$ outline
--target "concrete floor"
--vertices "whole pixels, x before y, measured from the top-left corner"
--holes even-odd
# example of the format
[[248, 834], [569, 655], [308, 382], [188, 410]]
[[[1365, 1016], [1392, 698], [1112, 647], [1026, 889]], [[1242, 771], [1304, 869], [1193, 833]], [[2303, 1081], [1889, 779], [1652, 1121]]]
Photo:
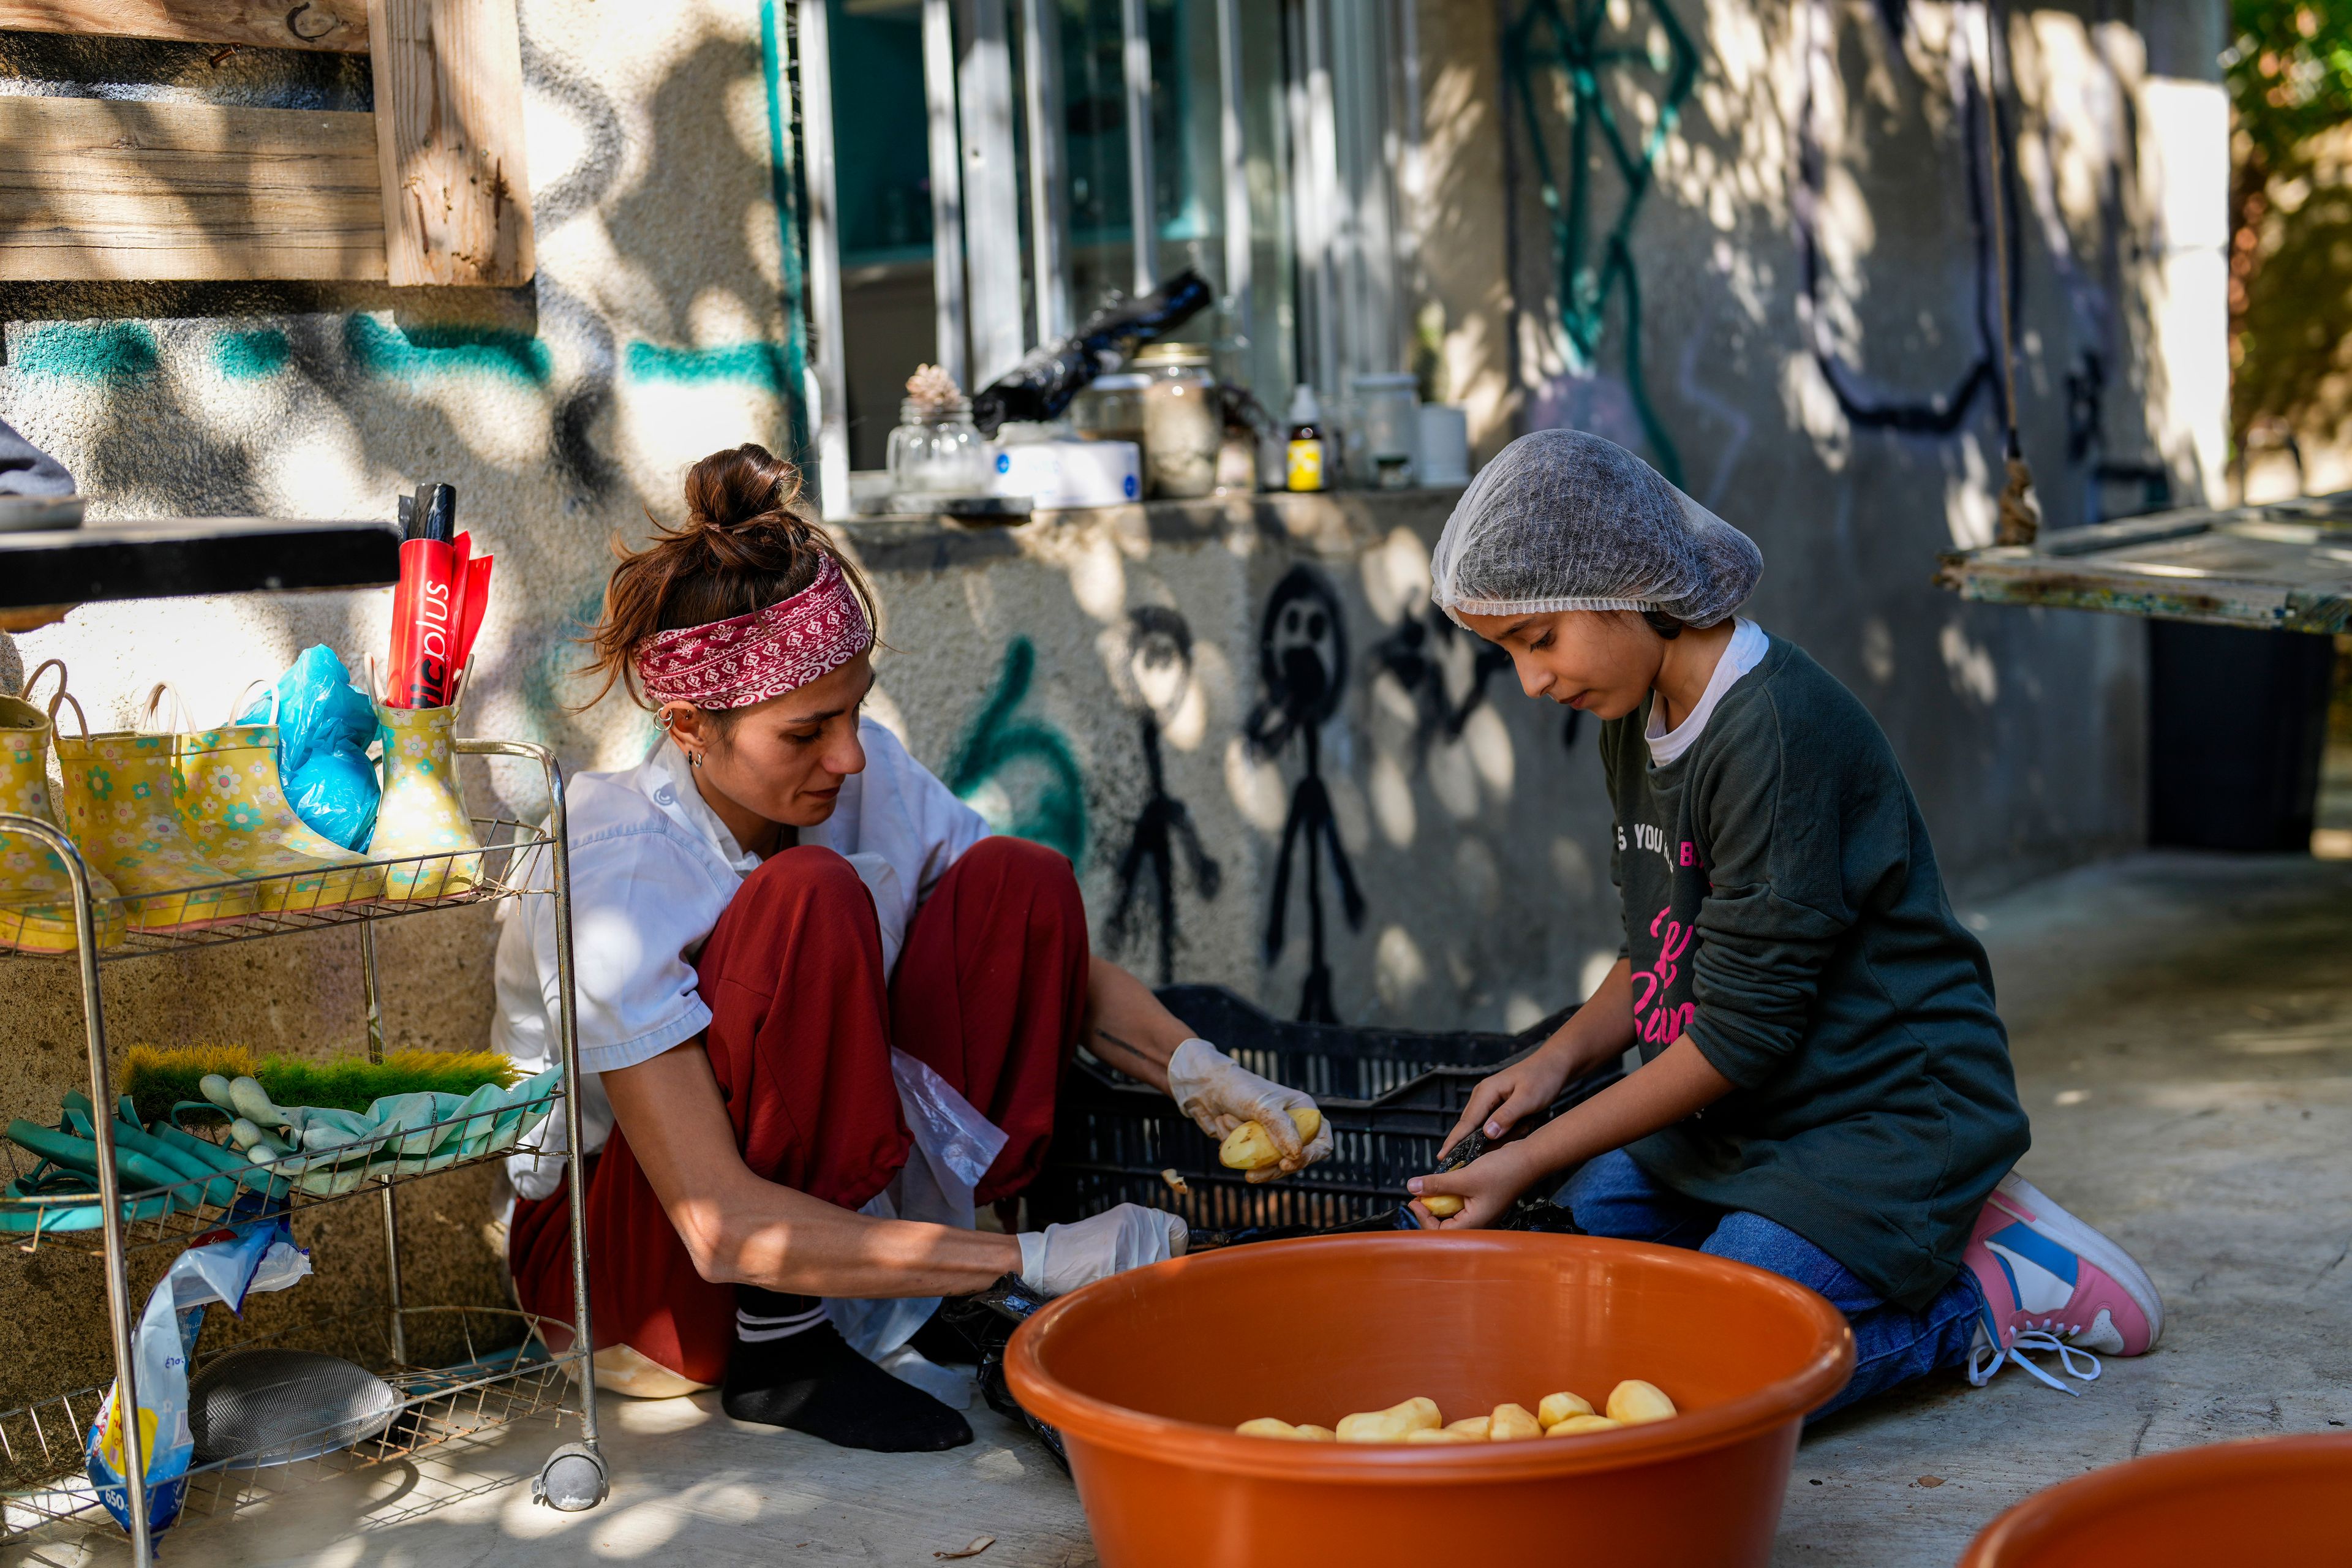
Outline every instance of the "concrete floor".
[[[2042, 1186], [2140, 1256], [2166, 1295], [2170, 1313], [2164, 1345], [2141, 1361], [2113, 1362], [2079, 1399], [2061, 1396], [2011, 1368], [1981, 1391], [1951, 1377], [1825, 1423], [1800, 1449], [1776, 1553], [1782, 1564], [1948, 1565], [1982, 1523], [2036, 1489], [2139, 1453], [2265, 1432], [2322, 1430], [2352, 1416], [2352, 864], [2145, 856], [2032, 887], [1967, 912], [1990, 947], [2036, 1139], [2024, 1168]], [[982, 1563], [1054, 1568], [1094, 1562], [1074, 1494], [1043, 1451], [983, 1410], [973, 1414], [981, 1442], [950, 1456], [891, 1458], [846, 1454], [789, 1433], [737, 1426], [704, 1398], [657, 1403], [609, 1400], [604, 1410], [616, 1494], [594, 1513], [562, 1517], [530, 1505], [525, 1482], [558, 1437], [544, 1428], [516, 1432], [409, 1470], [377, 1470], [303, 1488], [240, 1521], [200, 1522], [170, 1541], [171, 1568], [499, 1563], [535, 1568], [670, 1558], [705, 1563], [919, 1563], [991, 1534]], [[9, 1561], [75, 1565], [122, 1561], [120, 1545], [59, 1543], [10, 1554]]]

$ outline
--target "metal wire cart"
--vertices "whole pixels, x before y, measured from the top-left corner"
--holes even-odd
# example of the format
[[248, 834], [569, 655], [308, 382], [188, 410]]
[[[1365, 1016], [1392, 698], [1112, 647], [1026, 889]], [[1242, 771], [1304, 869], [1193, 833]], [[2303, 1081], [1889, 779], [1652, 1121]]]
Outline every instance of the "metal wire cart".
[[[590, 1356], [583, 1184], [569, 1183], [574, 1321], [561, 1325], [510, 1309], [404, 1306], [394, 1188], [519, 1153], [580, 1147], [575, 1014], [563, 780], [553, 752], [535, 744], [493, 740], [457, 740], [457, 754], [535, 762], [542, 772], [551, 807], [544, 828], [499, 818], [474, 818], [478, 848], [368, 863], [399, 874], [399, 884], [465, 890], [303, 910], [299, 897], [272, 897], [267, 878], [226, 885], [261, 892], [255, 903], [280, 908], [194, 929], [144, 931], [130, 900], [93, 900], [89, 873], [70, 839], [43, 819], [0, 814], [0, 830], [47, 845], [64, 861], [73, 887], [91, 1103], [115, 1106], [101, 981], [112, 965], [187, 948], [252, 941], [337, 925], [357, 926], [369, 1058], [383, 1059], [383, 1023], [374, 925], [383, 919], [513, 897], [552, 898], [559, 978], [560, 1082], [498, 1133], [401, 1143], [441, 1151], [429, 1158], [370, 1161], [319, 1171], [316, 1160], [279, 1162], [303, 1173], [251, 1183], [211, 1177], [130, 1191], [117, 1171], [112, 1116], [94, 1116], [100, 1226], [89, 1226], [89, 1193], [58, 1197], [59, 1224], [6, 1237], [13, 1258], [61, 1247], [103, 1253], [114, 1371], [125, 1408], [136, 1408], [132, 1333], [143, 1304], [131, 1294], [131, 1255], [185, 1246], [226, 1224], [375, 1197], [382, 1206], [387, 1298], [374, 1310], [320, 1316], [262, 1341], [199, 1345], [191, 1373], [200, 1377], [212, 1359], [264, 1342], [280, 1349], [329, 1349], [361, 1359], [399, 1395], [399, 1406], [363, 1440], [322, 1428], [314, 1441], [199, 1458], [187, 1476], [184, 1519], [226, 1513], [324, 1475], [384, 1463], [529, 1417], [577, 1421], [579, 1440], [558, 1448], [542, 1468], [535, 1494], [564, 1509], [591, 1508], [605, 1495]], [[12, 1478], [0, 1504], [0, 1542], [72, 1524], [112, 1529], [84, 1465], [84, 1444], [107, 1391], [100, 1385], [58, 1394], [0, 1415], [0, 1454]], [[129, 1531], [137, 1568], [152, 1563], [143, 1447], [151, 1435], [126, 1422]], [[102, 949], [98, 932], [119, 915], [121, 939]], [[23, 963], [66, 962], [66, 955], [5, 954]], [[78, 1207], [83, 1228], [65, 1228], [65, 1215]], [[561, 1113], [563, 1140], [546, 1137]], [[289, 1463], [288, 1453], [325, 1450]], [[515, 1141], [512, 1128], [538, 1126]]]

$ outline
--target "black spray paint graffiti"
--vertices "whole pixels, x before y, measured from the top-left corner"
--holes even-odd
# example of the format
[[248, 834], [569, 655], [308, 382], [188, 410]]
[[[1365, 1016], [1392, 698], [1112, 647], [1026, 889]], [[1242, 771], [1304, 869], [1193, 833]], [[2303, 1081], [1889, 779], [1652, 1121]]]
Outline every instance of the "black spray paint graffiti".
[[1130, 610], [1127, 664], [1136, 696], [1149, 794], [1118, 862], [1118, 894], [1105, 929], [1113, 947], [1124, 948], [1131, 932], [1139, 885], [1146, 871], [1151, 875], [1160, 984], [1172, 983], [1177, 930], [1175, 887], [1179, 851], [1202, 899], [1215, 899], [1221, 884], [1222, 868], [1205, 850], [1187, 806], [1166, 790], [1161, 749], [1161, 732], [1184, 702], [1192, 679], [1192, 637], [1187, 621], [1173, 609], [1152, 605]]
[[[1958, 132], [1966, 157], [1970, 219], [1976, 254], [1974, 303], [1976, 354], [1948, 392], [1923, 399], [1874, 395], [1858, 388], [1856, 373], [1839, 357], [1822, 301], [1822, 268], [1819, 240], [1819, 206], [1825, 176], [1825, 158], [1817, 135], [1816, 95], [1822, 79], [1834, 72], [1833, 13], [1828, 0], [1813, 0], [1807, 9], [1808, 53], [1806, 93], [1800, 112], [1800, 184], [1791, 206], [1801, 264], [1801, 301], [1813, 358], [1845, 417], [1855, 426], [1936, 436], [1948, 436], [1964, 423], [1980, 392], [1990, 392], [1997, 416], [2001, 416], [1998, 287], [1990, 231], [1984, 117], [1988, 108], [1977, 78], [1969, 33], [1956, 28], [1951, 87], [1960, 110]], [[2012, 324], [2023, 318], [2021, 228], [2014, 184], [2006, 175], [2014, 159], [2005, 159], [2000, 193]], [[1996, 53], [1992, 62], [1994, 132], [2009, 145], [2008, 120], [1998, 100], [2006, 73], [2004, 58]], [[1907, 19], [1903, 6], [1888, 6], [1881, 14], [1891, 26], [1900, 27]]]
[[1266, 605], [1259, 634], [1260, 673], [1265, 694], [1244, 725], [1251, 747], [1264, 757], [1277, 754], [1297, 736], [1304, 748], [1304, 772], [1291, 794], [1274, 882], [1264, 951], [1268, 963], [1277, 957], [1284, 943], [1293, 858], [1303, 849], [1310, 961], [1297, 1016], [1302, 1021], [1334, 1022], [1322, 895], [1322, 857], [1328, 852], [1349, 926], [1360, 929], [1366, 907], [1342, 846], [1326, 784], [1321, 777], [1320, 729], [1337, 711], [1347, 674], [1346, 639], [1336, 593], [1323, 578], [1304, 565], [1292, 568], [1277, 584]]
[[[1457, 700], [1448, 694], [1442, 656], [1459, 638], [1469, 636], [1433, 605], [1420, 619], [1407, 619], [1370, 650], [1379, 668], [1393, 677], [1414, 702], [1416, 713], [1416, 749], [1424, 754], [1431, 741], [1442, 735], [1448, 740], [1459, 739], [1471, 715], [1486, 700], [1487, 685], [1493, 677], [1512, 668], [1510, 654], [1493, 644], [1475, 637], [1466, 691]], [[1582, 712], [1570, 708], [1563, 729], [1562, 746], [1573, 748]]]

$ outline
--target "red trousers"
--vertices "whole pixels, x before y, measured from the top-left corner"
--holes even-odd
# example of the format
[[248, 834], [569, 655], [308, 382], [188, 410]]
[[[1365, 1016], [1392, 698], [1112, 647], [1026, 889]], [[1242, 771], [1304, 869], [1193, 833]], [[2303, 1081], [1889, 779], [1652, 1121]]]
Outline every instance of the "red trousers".
[[[713, 1015], [704, 1044], [746, 1165], [761, 1177], [854, 1210], [887, 1186], [911, 1150], [888, 1060], [892, 1044], [929, 1065], [1008, 1136], [975, 1196], [983, 1204], [1018, 1193], [1039, 1171], [1052, 1129], [1056, 1091], [1085, 1010], [1089, 952], [1083, 906], [1069, 861], [1025, 840], [991, 837], [966, 852], [939, 882], [912, 921], [894, 975], [886, 980], [872, 899], [846, 860], [828, 849], [797, 847], [772, 857], [743, 881], [698, 958], [698, 992]], [[733, 1334], [732, 1287], [700, 1278], [619, 1128], [585, 1164], [591, 1305], [597, 1348], [623, 1344], [697, 1383], [719, 1383]], [[518, 1204], [509, 1236], [511, 1269], [523, 1310], [568, 1324], [574, 1318], [566, 1191]]]

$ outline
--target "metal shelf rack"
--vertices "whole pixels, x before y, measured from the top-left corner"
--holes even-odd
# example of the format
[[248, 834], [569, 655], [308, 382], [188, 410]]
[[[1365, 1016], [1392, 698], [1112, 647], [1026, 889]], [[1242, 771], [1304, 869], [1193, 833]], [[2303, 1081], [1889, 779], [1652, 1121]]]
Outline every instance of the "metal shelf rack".
[[[102, 1256], [118, 1397], [136, 1405], [131, 1333], [144, 1304], [131, 1296], [127, 1260], [134, 1251], [186, 1244], [230, 1221], [289, 1214], [374, 1194], [382, 1204], [387, 1289], [381, 1314], [318, 1320], [269, 1340], [202, 1346], [197, 1363], [247, 1344], [326, 1337], [344, 1350], [357, 1332], [370, 1342], [363, 1360], [403, 1397], [387, 1427], [362, 1442], [289, 1465], [262, 1465], [260, 1455], [230, 1455], [191, 1468], [183, 1517], [229, 1512], [319, 1474], [392, 1461], [530, 1416], [576, 1417], [581, 1438], [549, 1461], [583, 1456], [602, 1477], [591, 1354], [583, 1184], [569, 1183], [574, 1317], [569, 1325], [506, 1309], [418, 1308], [403, 1305], [394, 1187], [520, 1152], [556, 1152], [546, 1132], [561, 1111], [566, 1150], [581, 1146], [574, 989], [562, 770], [549, 749], [525, 742], [459, 739], [457, 754], [521, 759], [540, 764], [551, 803], [544, 829], [505, 819], [476, 819], [478, 848], [368, 862], [355, 873], [401, 871], [397, 885], [425, 896], [330, 901], [312, 879], [263, 879], [225, 886], [264, 889], [257, 912], [194, 928], [148, 928], [138, 910], [169, 895], [94, 900], [89, 870], [68, 837], [43, 819], [0, 813], [0, 831], [42, 843], [60, 858], [72, 885], [79, 941], [72, 955], [0, 951], [15, 962], [79, 963], [92, 1104], [110, 1108], [117, 1102], [108, 1055], [101, 975], [112, 964], [160, 953], [345, 925], [357, 927], [370, 1059], [382, 1059], [383, 1022], [373, 930], [379, 920], [522, 896], [554, 900], [561, 1083], [525, 1110], [549, 1109], [533, 1135], [436, 1163], [421, 1160], [310, 1181], [299, 1158], [253, 1168], [274, 1182], [228, 1194], [218, 1176], [128, 1192], [116, 1170], [111, 1115], [93, 1118], [100, 1190], [51, 1199], [61, 1216], [97, 1208], [99, 1225], [0, 1235], [19, 1254], [64, 1246]], [[106, 1390], [100, 1386], [52, 1396], [0, 1416], [0, 1542], [70, 1522], [106, 1523], [108, 1516], [83, 1468], [83, 1446]], [[140, 1431], [126, 1422], [129, 1532], [135, 1568], [152, 1568], [153, 1550]], [[463, 1349], [457, 1363], [432, 1367], [411, 1361], [415, 1337]], [[520, 1338], [486, 1352], [481, 1342]]]

